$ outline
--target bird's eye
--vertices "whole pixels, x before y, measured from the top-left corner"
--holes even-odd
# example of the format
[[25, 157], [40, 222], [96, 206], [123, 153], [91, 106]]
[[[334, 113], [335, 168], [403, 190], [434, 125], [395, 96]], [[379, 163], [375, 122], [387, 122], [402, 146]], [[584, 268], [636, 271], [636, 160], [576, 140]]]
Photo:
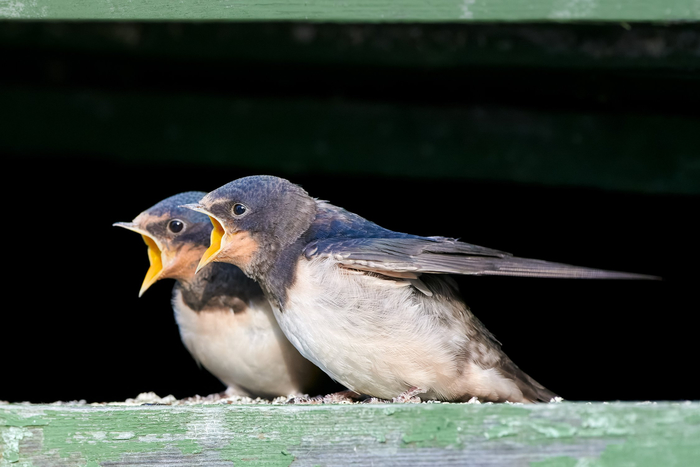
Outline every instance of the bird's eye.
[[244, 204], [237, 203], [233, 205], [232, 211], [234, 215], [239, 216], [243, 215], [247, 210], [246, 206], [242, 205]]
[[182, 231], [184, 227], [184, 223], [181, 221], [177, 219], [173, 220], [171, 220], [168, 225], [168, 229], [172, 232], [174, 233], [178, 233]]

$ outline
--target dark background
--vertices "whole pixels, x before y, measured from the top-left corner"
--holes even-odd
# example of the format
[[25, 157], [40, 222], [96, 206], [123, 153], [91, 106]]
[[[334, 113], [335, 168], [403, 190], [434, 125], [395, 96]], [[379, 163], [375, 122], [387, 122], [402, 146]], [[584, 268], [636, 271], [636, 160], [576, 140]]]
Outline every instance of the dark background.
[[[328, 200], [399, 232], [456, 237], [521, 256], [661, 276], [663, 281], [570, 281], [525, 278], [458, 278], [466, 302], [503, 344], [504, 350], [524, 371], [568, 400], [679, 400], [700, 398], [693, 370], [697, 354], [698, 215], [700, 197], [697, 57], [670, 47], [682, 32], [688, 51], [697, 39], [681, 29], [634, 26], [631, 40], [623, 29], [578, 25], [568, 52], [553, 57], [541, 40], [526, 54], [467, 58], [425, 39], [440, 34], [483, 35], [497, 51], [499, 41], [543, 32], [569, 38], [567, 26], [531, 25], [529, 30], [486, 26], [318, 26], [314, 56], [288, 45], [294, 37], [304, 43], [307, 25], [227, 25], [228, 39], [256, 33], [269, 39], [252, 57], [234, 48], [211, 52], [223, 25], [183, 26], [177, 34], [162, 25], [0, 24], [0, 52], [6, 65], [0, 79], [0, 154], [4, 165], [6, 270], [0, 323], [0, 401], [121, 400], [148, 391], [179, 397], [223, 391], [223, 385], [198, 367], [181, 344], [169, 302], [172, 281], [157, 282], [141, 299], [136, 297], [148, 264], [145, 245], [138, 236], [110, 226], [115, 221], [127, 221], [165, 197], [186, 190], [208, 191], [245, 174], [271, 173], [301, 184], [312, 196]], [[232, 101], [252, 107], [237, 123], [254, 121], [242, 134], [220, 114], [192, 113], [206, 107], [188, 100]], [[381, 45], [381, 40], [396, 45], [385, 50], [369, 46], [356, 56], [336, 54], [330, 46], [355, 36], [352, 27]], [[464, 131], [489, 133], [473, 145], [423, 130], [435, 115], [448, 134], [466, 120]], [[663, 35], [667, 49], [655, 55], [627, 53], [640, 45], [633, 38]], [[374, 154], [374, 112], [399, 129], [380, 140]], [[586, 43], [595, 39], [617, 45], [613, 55], [585, 55]], [[162, 130], [174, 109], [191, 118], [172, 132]], [[581, 124], [584, 143], [557, 137]], [[320, 138], [313, 129], [322, 124], [342, 128]], [[540, 146], [530, 133], [549, 132]], [[104, 38], [125, 37], [120, 46]], [[336, 109], [354, 108], [350, 118]]]

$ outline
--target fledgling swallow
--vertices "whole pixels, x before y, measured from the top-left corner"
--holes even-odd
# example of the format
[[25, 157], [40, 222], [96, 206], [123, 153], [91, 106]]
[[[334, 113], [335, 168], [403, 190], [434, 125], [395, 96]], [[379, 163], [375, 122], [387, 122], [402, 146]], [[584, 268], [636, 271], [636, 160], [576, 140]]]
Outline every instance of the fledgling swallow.
[[556, 396], [518, 368], [502, 350], [499, 342], [467, 308], [449, 274], [618, 279], [648, 279], [652, 276], [598, 270], [517, 257], [511, 254], [442, 237], [424, 237], [391, 231], [330, 203], [312, 198], [301, 187], [273, 176], [252, 176], [233, 181], [209, 193], [200, 202], [185, 206], [209, 215], [213, 224], [211, 243], [200, 261], [199, 269], [215, 261], [235, 264], [259, 283], [273, 305], [275, 316], [286, 336], [302, 354], [351, 391], [380, 398], [404, 400], [410, 396], [448, 401], [464, 401], [476, 397], [483, 401], [533, 402], [550, 400]]
[[226, 394], [268, 397], [312, 393], [328, 379], [319, 369], [301, 355], [287, 340], [277, 324], [268, 301], [257, 284], [243, 274], [239, 268], [227, 263], [213, 263], [194, 275], [199, 261], [208, 246], [212, 225], [207, 216], [178, 206], [198, 201], [206, 194], [202, 192], [186, 192], [167, 198], [140, 214], [131, 222], [120, 222], [113, 224], [141, 234], [148, 247], [150, 266], [140, 289], [139, 297], [156, 281], [167, 278], [175, 279], [172, 298], [172, 305], [182, 340], [194, 359], [228, 386]]

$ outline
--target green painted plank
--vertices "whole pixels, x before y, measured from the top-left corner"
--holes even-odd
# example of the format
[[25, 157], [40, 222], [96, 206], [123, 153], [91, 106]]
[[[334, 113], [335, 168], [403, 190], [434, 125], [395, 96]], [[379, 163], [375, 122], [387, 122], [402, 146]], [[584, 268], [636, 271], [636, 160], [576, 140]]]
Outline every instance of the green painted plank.
[[[200, 63], [278, 64], [373, 67], [384, 69], [409, 68], [413, 71], [483, 67], [543, 67], [555, 69], [615, 70], [644, 70], [645, 76], [663, 70], [691, 71], [700, 70], [700, 29], [693, 23], [665, 25], [636, 24], [626, 29], [617, 24], [557, 24], [553, 23], [523, 24], [341, 24], [333, 23], [253, 22], [173, 23], [0, 21], [0, 47], [31, 58], [31, 54], [66, 53], [95, 54], [95, 58], [111, 56], [183, 60], [195, 60]], [[663, 92], [664, 89], [651, 88], [643, 94]]]
[[517, 466], [691, 466], [700, 458], [700, 402], [687, 403], [625, 403], [603, 404], [567, 403], [531, 405], [489, 404], [392, 404], [260, 406], [222, 405], [194, 406], [94, 406], [0, 405], [0, 466], [50, 465], [54, 466], [181, 465], [229, 466], [246, 464], [275, 466], [304, 465], [449, 465], [476, 466], [502, 465]]
[[454, 21], [526, 21], [539, 20], [568, 21], [572, 20], [601, 21], [667, 21], [700, 19], [700, 2], [696, 0], [619, 0], [614, 2], [601, 0], [370, 0], [292, 0], [273, 2], [230, 0], [195, 1], [147, 0], [141, 1], [119, 0], [0, 0], [0, 18], [40, 19], [161, 20], [302, 20], [323, 21], [402, 21], [421, 22]]
[[299, 98], [282, 99], [183, 94], [29, 89], [19, 86], [3, 86], [0, 95], [0, 152], [11, 154], [35, 154], [104, 157], [131, 163], [199, 164], [205, 166], [249, 168], [259, 172], [280, 170], [289, 173], [344, 173], [437, 178], [465, 178], [590, 187], [629, 191], [700, 194], [700, 120], [691, 116], [672, 116], [630, 112], [606, 114], [493, 107], [457, 108]]

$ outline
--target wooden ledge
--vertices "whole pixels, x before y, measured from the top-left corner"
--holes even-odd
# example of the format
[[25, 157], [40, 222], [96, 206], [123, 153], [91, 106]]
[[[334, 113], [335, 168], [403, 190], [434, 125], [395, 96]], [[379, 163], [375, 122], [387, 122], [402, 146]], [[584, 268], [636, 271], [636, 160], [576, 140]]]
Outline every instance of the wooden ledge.
[[571, 466], [577, 465], [680, 466], [694, 465], [700, 457], [700, 402], [656, 403], [563, 403], [532, 405], [490, 404], [248, 405], [132, 406], [0, 405], [0, 466], [57, 465], [63, 466], [134, 465], [198, 465], [217, 466], [246, 464], [265, 465], [445, 465], [449, 464], [486, 466], [506, 465]]
[[110, 0], [97, 2], [92, 0], [36, 0], [30, 1], [0, 0], [0, 18], [91, 20], [289, 20], [334, 21], [390, 21], [423, 22], [454, 21], [564, 21], [576, 20], [597, 21], [668, 21], [700, 19], [700, 8], [696, 0], [619, 0], [612, 2], [589, 0], [460, 0], [381, 0], [360, 2], [351, 0], [342, 2], [335, 0], [289, 0], [278, 2], [235, 1], [229, 0], [191, 2], [187, 1], [174, 2], [169, 0]]

